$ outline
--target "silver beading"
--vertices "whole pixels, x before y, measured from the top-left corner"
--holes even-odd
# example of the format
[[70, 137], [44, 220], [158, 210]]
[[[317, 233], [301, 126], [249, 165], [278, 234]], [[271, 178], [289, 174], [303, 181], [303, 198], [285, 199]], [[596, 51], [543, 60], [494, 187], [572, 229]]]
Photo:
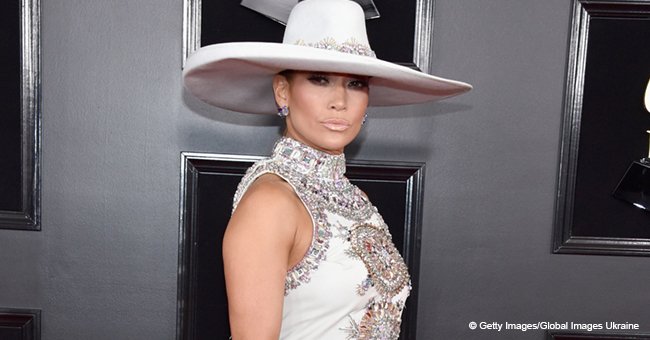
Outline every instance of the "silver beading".
[[376, 54], [368, 45], [362, 44], [353, 39], [346, 40], [345, 42], [339, 44], [335, 39], [331, 38], [326, 38], [322, 40], [314, 43], [308, 43], [302, 40], [303, 39], [299, 40], [294, 43], [296, 45], [336, 51], [349, 54], [355, 55], [366, 56], [376, 58]]

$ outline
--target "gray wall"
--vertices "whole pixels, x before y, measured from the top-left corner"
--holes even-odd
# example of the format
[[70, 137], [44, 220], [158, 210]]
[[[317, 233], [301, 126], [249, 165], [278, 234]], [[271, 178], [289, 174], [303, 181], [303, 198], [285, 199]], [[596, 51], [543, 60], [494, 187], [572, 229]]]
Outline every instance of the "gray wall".
[[[181, 57], [182, 1], [172, 0], [107, 1], [101, 0], [42, 0], [43, 185], [42, 232], [0, 231], [0, 307], [42, 308], [44, 340], [91, 339], [175, 339], [180, 151], [266, 155], [279, 132], [275, 117], [254, 117], [211, 109], [182, 93], [180, 74]], [[427, 165], [422, 242], [418, 339], [545, 339], [541, 331], [516, 332], [470, 331], [469, 321], [528, 322], [547, 321], [600, 322], [611, 321], [640, 323], [643, 330], [650, 331], [649, 294], [650, 268], [649, 258], [551, 254], [553, 211], [570, 11], [570, 0], [436, 0], [433, 67], [437, 74], [467, 81], [476, 86], [474, 92], [442, 103], [387, 109], [371, 109], [370, 120], [349, 159], [425, 161]]]

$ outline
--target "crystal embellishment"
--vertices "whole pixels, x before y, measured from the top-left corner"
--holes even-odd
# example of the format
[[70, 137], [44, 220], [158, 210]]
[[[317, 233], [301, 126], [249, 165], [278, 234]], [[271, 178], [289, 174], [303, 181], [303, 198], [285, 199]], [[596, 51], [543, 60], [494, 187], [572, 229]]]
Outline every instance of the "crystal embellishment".
[[355, 307], [354, 311], [346, 311], [349, 321], [349, 325], [339, 324], [338, 330], [346, 333], [348, 339], [396, 340], [399, 336], [402, 311], [411, 287], [407, 267], [393, 243], [387, 225], [362, 191], [348, 181], [345, 176], [346, 166], [344, 155], [331, 155], [314, 149], [289, 138], [281, 138], [276, 144], [271, 158], [257, 162], [249, 169], [239, 185], [233, 203], [233, 211], [249, 186], [261, 175], [271, 173], [283, 178], [294, 190], [312, 217], [313, 233], [311, 244], [304, 257], [288, 271], [285, 280], [285, 296], [289, 296], [293, 290], [306, 286], [323, 261], [330, 255], [334, 264], [346, 257], [349, 261], [350, 266], [356, 268], [349, 287], [365, 302]]
[[382, 222], [382, 226], [376, 226], [369, 224], [364, 224], [353, 227], [348, 234], [351, 247], [349, 254], [360, 259], [365, 265], [368, 272], [368, 277], [357, 289], [357, 294], [364, 295], [370, 285], [380, 294], [368, 306], [365, 314], [359, 323], [352, 322], [347, 330], [349, 340], [376, 339], [397, 339], [399, 335], [403, 305], [403, 300], [395, 299], [405, 288], [410, 290], [410, 277], [406, 266], [402, 258], [392, 242], [387, 226]]
[[395, 303], [384, 301], [378, 302], [372, 301], [368, 307], [366, 312], [359, 323], [354, 322], [354, 320], [350, 320], [350, 326], [347, 330], [348, 334], [347, 340], [391, 340], [398, 339], [400, 332], [401, 316], [404, 305], [402, 302]]
[[410, 278], [407, 267], [398, 251], [392, 242], [386, 226], [378, 227], [369, 224], [365, 224], [353, 228], [350, 232], [350, 239], [352, 250], [362, 261], [366, 267], [373, 285], [377, 290], [385, 299], [389, 299], [397, 295], [405, 287], [410, 285]]
[[354, 55], [366, 56], [376, 58], [376, 54], [368, 45], [357, 42], [355, 39], [349, 39], [342, 43], [338, 43], [335, 39], [331, 38], [327, 38], [314, 43], [308, 43], [302, 40], [298, 40], [293, 44], [300, 46], [305, 46], [328, 50], [331, 50]]
[[275, 145], [272, 157], [258, 162], [249, 169], [240, 183], [234, 197], [233, 212], [243, 195], [252, 182], [260, 176], [266, 173], [272, 173], [278, 175], [289, 183], [311, 214], [313, 221], [313, 233], [312, 242], [308, 251], [301, 261], [288, 272], [285, 281], [285, 295], [302, 284], [309, 282], [311, 273], [318, 268], [319, 263], [325, 259], [333, 228], [328, 221], [324, 211], [332, 212], [351, 220], [360, 222], [369, 218], [377, 210], [357, 187], [350, 183], [344, 175], [346, 168], [344, 155], [331, 155], [314, 149], [287, 137], [280, 139]]

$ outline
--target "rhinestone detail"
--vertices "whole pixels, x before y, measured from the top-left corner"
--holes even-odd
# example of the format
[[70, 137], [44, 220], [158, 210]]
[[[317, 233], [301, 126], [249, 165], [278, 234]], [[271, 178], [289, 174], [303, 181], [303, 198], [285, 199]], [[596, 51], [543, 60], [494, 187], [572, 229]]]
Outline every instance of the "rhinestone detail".
[[350, 232], [350, 237], [351, 247], [356, 256], [360, 258], [365, 265], [373, 285], [384, 299], [388, 300], [400, 293], [404, 287], [410, 286], [410, 277], [406, 266], [401, 256], [393, 243], [385, 225], [379, 227], [368, 224], [364, 224], [353, 228]]
[[358, 324], [354, 320], [350, 319], [350, 325], [346, 330], [348, 333], [347, 340], [394, 340], [398, 339], [400, 333], [401, 317], [402, 311], [404, 306], [403, 302], [399, 301], [394, 303], [386, 301], [371, 301], [367, 308], [366, 312]]
[[348, 181], [344, 174], [346, 169], [344, 155], [331, 155], [314, 149], [292, 139], [284, 137], [276, 142], [271, 158], [259, 161], [249, 168], [240, 183], [234, 197], [233, 212], [248, 187], [260, 176], [266, 173], [272, 173], [281, 177], [291, 185], [310, 213], [313, 221], [313, 233], [312, 242], [306, 254], [300, 262], [288, 271], [285, 281], [285, 295], [302, 284], [309, 282], [311, 273], [318, 268], [319, 263], [325, 259], [334, 226], [330, 225], [325, 214], [326, 210], [340, 215], [350, 220], [361, 222], [371, 217], [377, 210], [359, 189]]
[[294, 43], [295, 45], [312, 47], [321, 49], [337, 51], [339, 52], [356, 55], [365, 56], [376, 58], [376, 54], [368, 45], [362, 44], [358, 42], [352, 38], [344, 42], [339, 44], [335, 39], [329, 37], [314, 43], [308, 43], [302, 40], [299, 40]]
[[348, 333], [348, 340], [381, 339], [393, 340], [399, 337], [402, 310], [404, 306], [404, 301], [400, 299], [394, 299], [406, 288], [411, 290], [410, 278], [407, 268], [401, 256], [391, 240], [391, 236], [385, 223], [381, 219], [381, 225], [361, 224], [350, 229], [348, 239], [350, 243], [350, 249], [348, 255], [361, 259], [368, 272], [368, 276], [362, 283], [357, 286], [357, 294], [364, 295], [372, 286], [379, 293], [378, 297], [373, 299], [367, 307], [366, 312], [359, 323], [352, 321], [349, 327], [345, 329]]

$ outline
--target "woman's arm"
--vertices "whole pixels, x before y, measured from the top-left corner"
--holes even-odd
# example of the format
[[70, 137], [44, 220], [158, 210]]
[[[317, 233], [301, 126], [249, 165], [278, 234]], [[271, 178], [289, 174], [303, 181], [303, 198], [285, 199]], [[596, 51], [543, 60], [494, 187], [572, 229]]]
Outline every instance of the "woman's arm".
[[223, 242], [223, 253], [232, 340], [253, 340], [278, 339], [280, 332], [284, 294], [284, 284], [287, 271], [293, 261], [297, 240], [303, 240], [300, 225], [308, 215], [299, 199], [288, 184], [275, 175], [264, 175], [252, 184], [240, 201], [227, 227]]

